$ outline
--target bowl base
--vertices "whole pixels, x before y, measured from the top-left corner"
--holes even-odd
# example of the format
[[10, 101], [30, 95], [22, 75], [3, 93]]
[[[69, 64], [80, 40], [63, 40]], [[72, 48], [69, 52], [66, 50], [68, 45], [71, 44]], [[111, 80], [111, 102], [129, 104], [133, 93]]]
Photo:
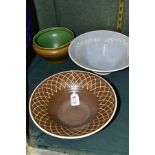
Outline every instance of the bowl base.
[[112, 72], [93, 72], [99, 75], [107, 75], [111, 73]]

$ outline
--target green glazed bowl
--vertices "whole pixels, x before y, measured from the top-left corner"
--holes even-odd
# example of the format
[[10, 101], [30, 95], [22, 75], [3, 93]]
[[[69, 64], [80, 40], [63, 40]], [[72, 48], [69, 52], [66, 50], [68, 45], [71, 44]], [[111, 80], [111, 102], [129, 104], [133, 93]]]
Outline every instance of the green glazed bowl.
[[74, 35], [72, 31], [64, 27], [53, 27], [51, 28], [47, 28], [38, 32], [33, 38], [33, 49], [34, 49], [36, 53], [45, 58], [49, 61], [52, 62], [61, 62], [65, 59], [68, 54], [68, 49], [69, 45], [74, 38]]

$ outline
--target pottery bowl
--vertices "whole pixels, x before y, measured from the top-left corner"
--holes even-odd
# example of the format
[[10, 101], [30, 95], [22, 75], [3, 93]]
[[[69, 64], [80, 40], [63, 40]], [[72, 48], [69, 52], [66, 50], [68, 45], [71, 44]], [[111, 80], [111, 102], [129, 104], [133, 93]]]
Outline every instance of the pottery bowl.
[[41, 56], [47, 59], [48, 61], [53, 62], [61, 62], [65, 59], [68, 54], [68, 47], [71, 41], [73, 40], [74, 36], [73, 32], [70, 30], [66, 28], [62, 27], [53, 27], [51, 28], [47, 28], [40, 31], [33, 37], [33, 48], [36, 53]]
[[117, 32], [103, 30], [99, 30], [97, 31], [93, 31], [85, 33], [79, 36], [72, 41], [69, 47], [69, 55], [73, 62], [77, 64], [79, 66], [86, 69], [97, 73], [98, 74], [104, 75], [112, 72], [121, 70], [127, 68], [129, 65], [129, 39], [127, 36]]
[[30, 115], [35, 124], [43, 131], [48, 134], [55, 137], [67, 139], [74, 139], [86, 137], [91, 135], [97, 132], [102, 129], [110, 122], [114, 115], [117, 107], [117, 100], [115, 92], [111, 86], [106, 80], [95, 74], [83, 71], [66, 71], [54, 75], [49, 77], [43, 81], [36, 87], [31, 96], [29, 103], [29, 109]]

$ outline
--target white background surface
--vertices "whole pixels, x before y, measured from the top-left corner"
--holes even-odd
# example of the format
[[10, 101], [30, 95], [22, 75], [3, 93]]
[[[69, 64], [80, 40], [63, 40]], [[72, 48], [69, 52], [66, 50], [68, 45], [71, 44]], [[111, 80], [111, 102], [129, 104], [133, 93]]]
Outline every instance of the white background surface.
[[[1, 2], [0, 7], [0, 22], [1, 20], [0, 29], [0, 121], [1, 125], [0, 130], [1, 150], [1, 154], [16, 155], [22, 155], [26, 154], [26, 108], [26, 59], [26, 2], [19, 0], [13, 1], [10, 0]], [[154, 144], [155, 138], [155, 89], [154, 91], [155, 83], [155, 36], [155, 21], [154, 19], [155, 11], [153, 0], [141, 1], [130, 0], [130, 21], [130, 44], [130, 114], [130, 155], [150, 155], [155, 154]]]
[[129, 126], [130, 126], [129, 130], [130, 140], [129, 138], [130, 154], [133, 155], [151, 155], [155, 154], [154, 143], [155, 145], [155, 89], [155, 38], [154, 40], [155, 34], [155, 22], [154, 17], [155, 13], [154, 11], [155, 1], [148, 0], [146, 1], [142, 0], [140, 1], [130, 0], [130, 6], [129, 4], [130, 12], [130, 21], [129, 29], [130, 35], [130, 42], [129, 40], [130, 48], [129, 47], [130, 55], [130, 60], [129, 64], [130, 68], [130, 97], [129, 101], [130, 107], [129, 112], [130, 110], [130, 122]]

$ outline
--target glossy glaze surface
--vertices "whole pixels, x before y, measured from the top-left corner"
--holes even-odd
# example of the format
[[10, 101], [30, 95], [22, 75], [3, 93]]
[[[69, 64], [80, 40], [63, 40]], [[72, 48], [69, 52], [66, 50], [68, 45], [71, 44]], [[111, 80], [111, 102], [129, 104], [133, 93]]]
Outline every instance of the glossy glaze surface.
[[63, 61], [66, 57], [68, 54], [68, 48], [70, 43], [73, 39], [74, 37], [73, 33], [69, 29], [62, 27], [54, 27], [50, 28], [44, 29], [38, 32], [33, 38], [33, 48], [36, 53], [41, 56], [45, 58], [50, 62], [56, 63], [63, 62]]
[[128, 37], [120, 33], [111, 31], [99, 30], [98, 31], [94, 31], [83, 34], [74, 39], [70, 45], [69, 50], [69, 55], [73, 62], [82, 67], [89, 70], [103, 74], [105, 72], [111, 72], [121, 70], [129, 66], [129, 41]]
[[37, 36], [36, 39], [36, 43], [40, 46], [46, 48], [58, 48], [63, 46], [67, 44], [73, 39], [73, 35], [72, 32], [67, 29], [63, 28], [51, 28], [53, 29], [48, 29], [45, 31], [44, 31]]
[[[115, 113], [117, 106], [117, 99], [115, 93], [113, 89], [107, 81], [96, 75], [88, 72], [78, 71], [65, 71], [67, 72], [62, 72], [54, 75], [46, 79], [36, 88], [32, 94], [30, 101], [30, 113], [33, 120], [38, 127], [46, 133], [56, 137], [70, 139], [80, 138], [88, 136], [93, 134], [105, 127], [110, 121]], [[71, 94], [75, 92], [78, 94], [80, 102], [79, 106], [72, 106], [70, 98]]]

